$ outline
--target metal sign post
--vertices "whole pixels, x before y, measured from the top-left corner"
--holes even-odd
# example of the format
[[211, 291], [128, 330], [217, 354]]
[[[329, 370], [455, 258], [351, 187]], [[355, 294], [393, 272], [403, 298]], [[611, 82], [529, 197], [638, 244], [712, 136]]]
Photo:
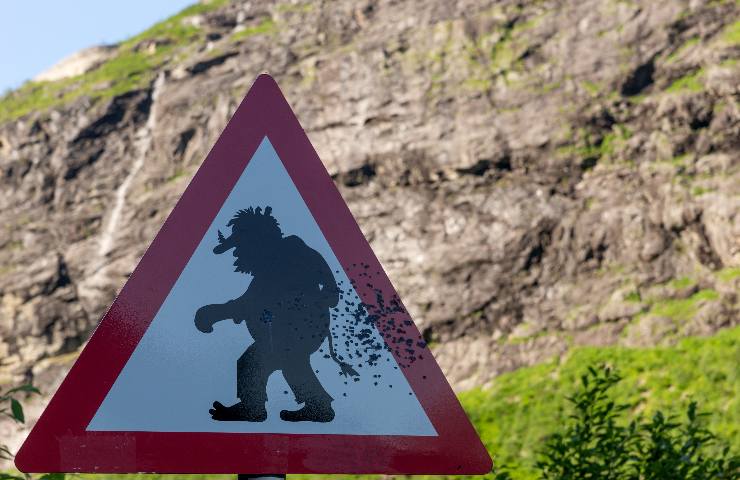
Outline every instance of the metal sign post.
[[287, 475], [258, 475], [240, 474], [237, 476], [237, 480], [285, 480]]

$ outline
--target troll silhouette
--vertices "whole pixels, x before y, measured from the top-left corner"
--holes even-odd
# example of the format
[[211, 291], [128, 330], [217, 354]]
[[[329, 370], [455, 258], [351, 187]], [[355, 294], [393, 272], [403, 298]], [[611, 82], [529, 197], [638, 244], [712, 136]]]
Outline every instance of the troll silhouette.
[[214, 420], [260, 422], [267, 418], [265, 403], [267, 399], [266, 389], [268, 377], [277, 370], [281, 370], [298, 403], [304, 405], [297, 411], [282, 410], [280, 414], [281, 420], [295, 422], [300, 421], [331, 422], [335, 414], [331, 404], [333, 399], [320, 383], [310, 363], [310, 355], [318, 350], [328, 336], [330, 357], [339, 365], [341, 375], [359, 375], [351, 366], [339, 360], [335, 352], [330, 331], [330, 309], [338, 304], [339, 290], [331, 270], [322, 255], [306, 245], [302, 239], [293, 235], [284, 237], [278, 222], [272, 215], [272, 208], [267, 205], [263, 213], [261, 207], [238, 210], [228, 224], [233, 232], [226, 239], [219, 230], [218, 235], [219, 244], [212, 250], [217, 255], [233, 249], [235, 271], [254, 276], [244, 295], [223, 304], [211, 304], [199, 308], [195, 315], [195, 325], [201, 332], [211, 333], [215, 323], [230, 318], [236, 323], [245, 322], [254, 341], [237, 361], [237, 396], [240, 401], [228, 407], [215, 400], [209, 412]]

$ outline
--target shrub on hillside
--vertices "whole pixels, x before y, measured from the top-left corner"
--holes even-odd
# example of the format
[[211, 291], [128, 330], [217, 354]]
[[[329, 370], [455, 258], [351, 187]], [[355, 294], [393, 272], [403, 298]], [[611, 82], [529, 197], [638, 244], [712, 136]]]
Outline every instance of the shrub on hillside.
[[[579, 480], [583, 479], [618, 480], [740, 480], [740, 457], [731, 454], [728, 447], [721, 447], [714, 434], [703, 425], [707, 413], [698, 413], [696, 403], [690, 403], [684, 420], [658, 412], [648, 420], [638, 417], [628, 422], [624, 421], [625, 414], [632, 409], [630, 405], [615, 403], [609, 390], [622, 379], [609, 367], [596, 368], [590, 367], [582, 377], [580, 389], [572, 396], [567, 398], [573, 410], [561, 428], [546, 439], [535, 467], [543, 480]], [[510, 478], [504, 467], [495, 477], [500, 480]]]

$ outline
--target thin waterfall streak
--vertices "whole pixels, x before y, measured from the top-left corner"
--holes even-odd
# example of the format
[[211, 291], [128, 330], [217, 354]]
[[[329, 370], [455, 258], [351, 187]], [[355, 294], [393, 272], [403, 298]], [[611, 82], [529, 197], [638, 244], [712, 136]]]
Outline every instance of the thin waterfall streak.
[[114, 199], [114, 205], [105, 228], [100, 238], [98, 251], [98, 255], [102, 258], [110, 252], [114, 243], [118, 225], [120, 222], [128, 191], [136, 176], [143, 166], [151, 145], [152, 133], [156, 125], [156, 120], [155, 101], [164, 82], [164, 75], [160, 74], [154, 83], [152, 90], [152, 96], [149, 116], [145, 125], [136, 133], [136, 147], [137, 157], [125, 179], [119, 186], [116, 191]]

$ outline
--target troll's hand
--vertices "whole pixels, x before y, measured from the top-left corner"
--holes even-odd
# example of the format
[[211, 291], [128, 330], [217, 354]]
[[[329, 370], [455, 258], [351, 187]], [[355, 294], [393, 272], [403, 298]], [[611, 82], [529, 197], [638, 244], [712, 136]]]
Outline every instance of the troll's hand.
[[203, 333], [209, 333], [213, 331], [213, 324], [222, 319], [215, 315], [214, 307], [218, 307], [218, 305], [206, 305], [197, 310], [194, 321], [196, 328]]

